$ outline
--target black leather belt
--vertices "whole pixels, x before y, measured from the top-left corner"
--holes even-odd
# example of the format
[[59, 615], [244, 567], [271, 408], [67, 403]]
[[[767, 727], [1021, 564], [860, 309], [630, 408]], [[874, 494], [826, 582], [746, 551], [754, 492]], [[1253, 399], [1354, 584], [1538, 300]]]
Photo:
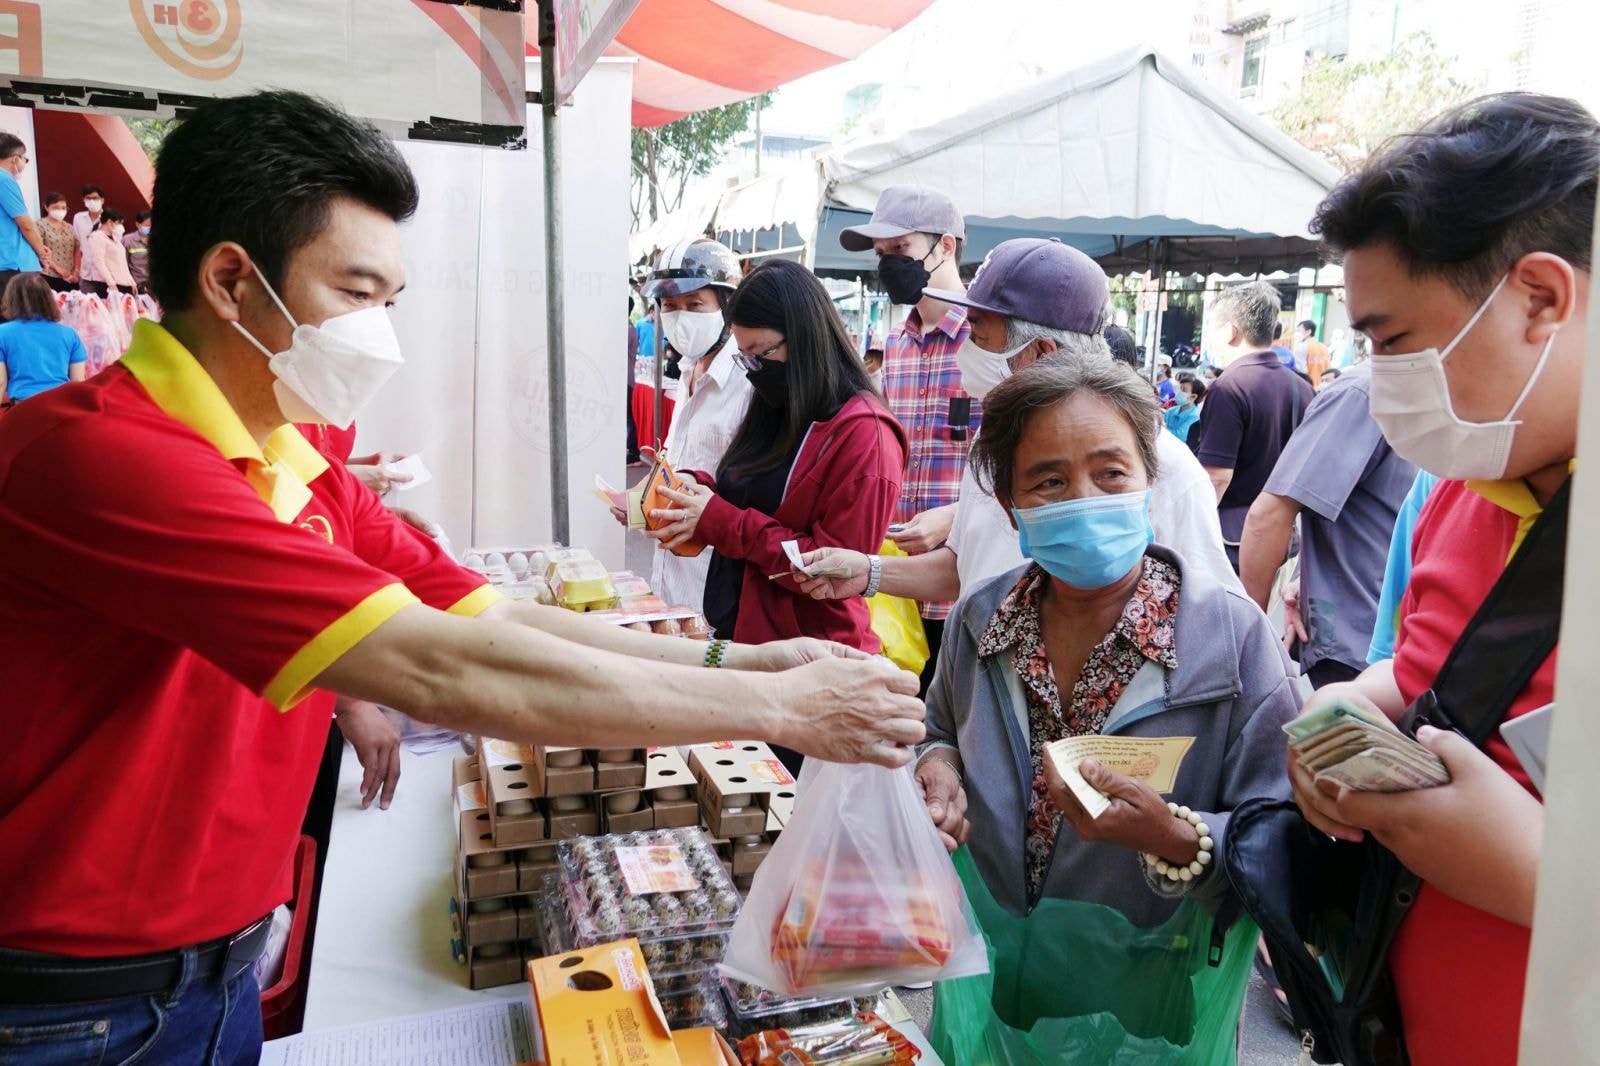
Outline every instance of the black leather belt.
[[[36, 1006], [86, 1003], [158, 994], [175, 989], [183, 973], [182, 951], [172, 951], [136, 956], [104, 958], [81, 958], [40, 953], [0, 950], [0, 1006]], [[263, 953], [271, 926], [270, 915], [232, 935], [197, 945], [195, 977], [216, 977], [226, 984], [248, 970]]]

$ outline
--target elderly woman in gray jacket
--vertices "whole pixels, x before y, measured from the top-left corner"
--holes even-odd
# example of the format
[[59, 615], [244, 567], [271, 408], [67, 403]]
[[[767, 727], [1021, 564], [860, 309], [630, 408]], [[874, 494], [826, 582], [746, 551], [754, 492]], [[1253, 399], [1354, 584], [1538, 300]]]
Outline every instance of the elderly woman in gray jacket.
[[[1217, 966], [1225, 932], [1236, 914], [1219, 861], [1231, 808], [1253, 796], [1287, 794], [1281, 726], [1295, 716], [1299, 702], [1281, 645], [1256, 606], [1153, 542], [1146, 507], [1162, 417], [1150, 386], [1128, 367], [1110, 360], [1069, 356], [1033, 365], [991, 392], [971, 458], [979, 477], [1011, 513], [1030, 564], [966, 593], [948, 623], [938, 673], [927, 699], [929, 736], [916, 771], [931, 817], [951, 847], [968, 844], [958, 863], [985, 928], [1015, 925], [1014, 960], [994, 935], [993, 1009], [1017, 1039], [1046, 1017], [1097, 1015], [1096, 1040], [1106, 1036], [1106, 1014], [1144, 1061], [1216, 1061], [1216, 1046], [1198, 1050], [1192, 975]], [[1054, 741], [1086, 735], [1125, 738], [1174, 738], [1160, 758], [1179, 761], [1168, 793], [1085, 758], [1077, 767], [1087, 784], [1110, 802], [1096, 817], [1086, 810], [1044, 751]], [[1226, 993], [1234, 1016], [1215, 1023], [1214, 1040], [1231, 1042], [1252, 944], [1241, 944]], [[1073, 901], [1055, 924], [1027, 925], [1045, 901]], [[969, 1061], [1006, 1056], [948, 1042], [938, 1049]], [[948, 1000], [942, 987], [935, 1027], [950, 1028]], [[1076, 1047], [1080, 1062], [1111, 1052], [1103, 1045]], [[1052, 1058], [1071, 1029], [1063, 1023], [1054, 1031]], [[1053, 951], [1052, 973], [1040, 972], [1041, 952]]]

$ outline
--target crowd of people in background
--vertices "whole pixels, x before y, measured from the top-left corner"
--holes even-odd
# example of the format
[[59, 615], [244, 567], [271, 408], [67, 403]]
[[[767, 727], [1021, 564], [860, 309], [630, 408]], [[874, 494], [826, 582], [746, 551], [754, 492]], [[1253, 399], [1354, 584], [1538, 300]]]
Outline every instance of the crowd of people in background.
[[52, 190], [42, 194], [38, 218], [30, 211], [17, 178], [31, 162], [26, 144], [15, 135], [0, 132], [0, 324], [0, 404], [7, 407], [72, 380], [82, 380], [88, 356], [82, 340], [62, 322], [56, 293], [79, 292], [105, 298], [114, 292], [135, 295], [146, 292], [151, 211], [137, 210], [131, 232], [124, 213], [106, 205], [103, 188], [89, 183], [80, 188], [81, 209], [68, 221], [70, 207], [66, 195]]
[[[1227, 847], [1229, 812], [1247, 799], [1293, 796], [1308, 823], [1343, 840], [1371, 834], [1423, 878], [1423, 894], [1389, 956], [1412, 1063], [1513, 1062], [1537, 851], [1539, 804], [1510, 749], [1422, 727], [1415, 734], [1458, 778], [1429, 796], [1366, 794], [1318, 785], [1293, 757], [1285, 773], [1281, 726], [1296, 714], [1343, 698], [1410, 728], [1409, 710], [1563, 481], [1572, 455], [1600, 128], [1576, 103], [1516, 93], [1464, 104], [1380, 153], [1331, 192], [1314, 223], [1343, 267], [1351, 327], [1324, 339], [1318, 320], [1290, 321], [1278, 288], [1262, 280], [1226, 285], [1208, 301], [1199, 367], [1180, 371], [1109, 320], [1109, 290], [1101, 268], [1067, 244], [1027, 237], [994, 246], [967, 287], [960, 272], [964, 216], [945, 192], [917, 185], [885, 188], [869, 223], [842, 231], [846, 250], [872, 254], [888, 300], [909, 310], [881, 345], [861, 352], [814, 277], [788, 261], [762, 264], [723, 299], [734, 358], [756, 388], [739, 442], [715, 469], [768, 463], [722, 511], [703, 603], [725, 618], [735, 570], [743, 604], [767, 618], [811, 618], [806, 598], [857, 612], [829, 635], [875, 652], [865, 607], [876, 595], [916, 600], [929, 640], [923, 683], [932, 737], [916, 768], [930, 818], [949, 846], [971, 845], [960, 872], [984, 924], [1058, 946], [1028, 963], [996, 957], [996, 989], [1049, 987], [1052, 967], [1097, 971], [1105, 944], [1192, 924], [1199, 944], [1231, 887], [1208, 868]], [[1083, 773], [1116, 813], [1093, 819], [1040, 753], [1060, 737], [1109, 733], [1200, 738], [1174, 798], [1184, 816], [1142, 783], [1086, 762]], [[869, 506], [852, 488], [849, 527], [817, 508], [816, 467], [794, 461], [847, 410], [858, 410], [875, 433], [838, 443], [832, 489], [874, 478]], [[1028, 996], [1065, 1019], [1108, 1011], [1138, 1044], [1142, 998], [1116, 983]], [[1172, 1041], [1224, 1040], [1237, 1018], [1247, 962], [1205, 1005], [1221, 1013]], [[1140, 956], [1143, 1001], [1195, 972], [1181, 950]], [[668, 510], [670, 545], [706, 530], [706, 484]], [[1511, 718], [1550, 701], [1554, 654], [1499, 714]], [[835, 372], [836, 390], [793, 390], [818, 358]], [[1220, 916], [1213, 932], [1229, 958], [1252, 955], [1255, 943], [1233, 943]], [[681, 407], [668, 454], [700, 433]], [[806, 572], [793, 572], [775, 545], [797, 539]], [[1473, 861], [1493, 863], [1492, 887], [1470, 881]], [[964, 1052], [935, 1014], [935, 1046]], [[752, 424], [780, 443], [752, 450]], [[1478, 822], [1493, 801], [1488, 842]]]

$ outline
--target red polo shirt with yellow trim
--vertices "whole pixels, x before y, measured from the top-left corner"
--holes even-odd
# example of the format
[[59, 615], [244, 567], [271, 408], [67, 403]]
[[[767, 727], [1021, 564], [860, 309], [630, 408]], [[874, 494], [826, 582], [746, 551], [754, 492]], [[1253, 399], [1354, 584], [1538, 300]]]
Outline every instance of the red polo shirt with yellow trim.
[[343, 468], [328, 462], [289, 425], [259, 448], [193, 355], [155, 323], [140, 322], [123, 363], [88, 382], [61, 387], [0, 418], [0, 663], [6, 748], [0, 782], [0, 850], [9, 871], [0, 888], [0, 946], [80, 956], [124, 955], [170, 949], [227, 935], [264, 915], [290, 896], [290, 862], [327, 733], [333, 698], [311, 684], [339, 656], [409, 604], [475, 615], [497, 598], [481, 581], [409, 531]]
[[[1408, 1051], [1415, 1066], [1495, 1066], [1516, 1061], [1531, 930], [1470, 906], [1425, 883], [1401, 926], [1391, 954]], [[1523, 480], [1494, 482], [1441, 481], [1422, 510], [1412, 543], [1413, 571], [1402, 603], [1394, 659], [1394, 677], [1405, 700], [1413, 701], [1431, 685], [1460, 634], [1485, 599], [1542, 509]], [[1552, 652], [1511, 707], [1506, 718], [1518, 717], [1554, 701], [1556, 654]], [[1528, 775], [1497, 731], [1484, 746], [1488, 755], [1524, 788], [1532, 789]]]

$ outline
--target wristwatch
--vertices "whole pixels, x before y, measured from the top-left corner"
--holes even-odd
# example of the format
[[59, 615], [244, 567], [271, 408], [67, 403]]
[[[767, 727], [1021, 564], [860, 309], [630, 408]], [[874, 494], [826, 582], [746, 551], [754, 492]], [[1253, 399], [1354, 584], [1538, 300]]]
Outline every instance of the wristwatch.
[[876, 595], [880, 587], [882, 578], [882, 560], [880, 556], [869, 556], [869, 578], [863, 593], [863, 597], [870, 598]]

